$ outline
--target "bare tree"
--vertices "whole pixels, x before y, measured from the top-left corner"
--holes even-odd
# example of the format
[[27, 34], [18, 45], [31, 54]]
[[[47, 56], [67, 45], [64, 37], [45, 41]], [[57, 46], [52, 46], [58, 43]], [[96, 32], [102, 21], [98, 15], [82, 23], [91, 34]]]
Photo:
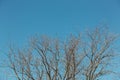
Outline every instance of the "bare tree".
[[41, 61], [38, 59], [40, 58], [34, 57], [34, 54], [33, 56], [31, 50], [26, 49], [28, 50], [27, 51], [16, 49], [18, 50], [15, 50], [11, 48], [10, 49], [9, 56], [8, 54], [10, 65], [9, 63], [10, 68], [14, 71], [15, 75], [18, 80], [42, 80], [43, 70], [41, 70], [42, 66], [41, 68]]
[[112, 47], [113, 43], [116, 38], [116, 36], [108, 33], [109, 32], [104, 32], [107, 30], [101, 30], [103, 29], [96, 28], [95, 30], [91, 32], [87, 32], [87, 37], [86, 39], [82, 39], [81, 36], [77, 35], [79, 36], [72, 35], [67, 39], [65, 41], [58, 39], [52, 39], [46, 36], [39, 37], [39, 36], [31, 38], [30, 44], [28, 48], [20, 49], [10, 48], [9, 55], [8, 54], [9, 63], [9, 67], [13, 70], [15, 75], [18, 80], [96, 80], [106, 74], [108, 74], [112, 72], [106, 67], [109, 67], [110, 61], [115, 55], [114, 54], [114, 50]]
[[64, 73], [64, 79], [62, 80], [78, 80], [79, 79], [80, 80], [82, 78], [78, 75], [81, 75], [83, 67], [82, 65], [81, 65], [83, 60], [85, 56], [82, 52], [81, 49], [82, 51], [81, 43], [82, 45], [80, 36], [77, 37], [72, 35], [67, 41], [64, 45], [65, 59], [65, 73], [64, 71], [65, 75]]
[[84, 52], [86, 55], [88, 63], [84, 65], [86, 65], [85, 74], [84, 72], [86, 79], [87, 80], [96, 80], [100, 77], [104, 75], [112, 73], [113, 71], [108, 69], [108, 67], [111, 65], [109, 65], [112, 58], [115, 57], [114, 48], [112, 46], [117, 36], [109, 33], [108, 32], [105, 28], [101, 29], [100, 28], [96, 28], [95, 30], [91, 32], [87, 32], [87, 38], [88, 42], [87, 43], [85, 48], [84, 46]]

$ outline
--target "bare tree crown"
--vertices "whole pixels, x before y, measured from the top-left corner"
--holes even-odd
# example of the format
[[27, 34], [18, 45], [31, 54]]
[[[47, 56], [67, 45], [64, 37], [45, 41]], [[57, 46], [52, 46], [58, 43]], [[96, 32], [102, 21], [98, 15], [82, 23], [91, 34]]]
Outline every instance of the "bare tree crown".
[[112, 35], [104, 30], [100, 29], [101, 28], [97, 28], [93, 31], [89, 32], [87, 32], [86, 39], [82, 39], [82, 37], [73, 35], [68, 38], [67, 40], [63, 41], [62, 41], [59, 39], [52, 39], [48, 37], [44, 36], [40, 37], [33, 37], [31, 40], [30, 45], [29, 47], [22, 50], [23, 49], [18, 49], [10, 48], [9, 54], [8, 56], [9, 62], [9, 66], [11, 70], [13, 70], [14, 73], [16, 77], [16, 79], [21, 80], [97, 80], [104, 75], [109, 74], [112, 72], [106, 67], [110, 65], [110, 61], [114, 55], [114, 48], [113, 50], [111, 46], [112, 46], [116, 38], [116, 35]]

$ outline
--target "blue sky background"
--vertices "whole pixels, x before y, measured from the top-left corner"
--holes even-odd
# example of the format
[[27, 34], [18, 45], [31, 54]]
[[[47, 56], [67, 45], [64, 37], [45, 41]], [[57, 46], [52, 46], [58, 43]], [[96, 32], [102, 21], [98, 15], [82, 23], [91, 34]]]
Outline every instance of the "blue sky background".
[[[0, 60], [4, 59], [4, 53], [6, 53], [8, 49], [8, 45], [11, 43], [18, 44], [16, 45], [26, 44], [27, 41], [30, 36], [36, 34], [36, 33], [49, 35], [50, 36], [57, 36], [62, 37], [66, 36], [71, 33], [75, 33], [80, 31], [82, 32], [86, 30], [84, 29], [90, 29], [102, 24], [107, 24], [111, 32], [114, 32], [119, 33], [120, 31], [120, 0], [0, 0], [0, 52], [1, 50], [0, 56]], [[1, 68], [0, 69], [0, 80], [7, 80], [9, 79], [4, 77], [8, 75], [5, 72], [8, 70]]]

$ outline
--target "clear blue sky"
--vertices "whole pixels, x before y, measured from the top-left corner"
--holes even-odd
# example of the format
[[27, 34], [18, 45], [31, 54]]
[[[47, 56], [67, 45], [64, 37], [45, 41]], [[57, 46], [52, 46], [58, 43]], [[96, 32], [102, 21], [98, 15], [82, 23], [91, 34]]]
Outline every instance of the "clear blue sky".
[[[25, 44], [29, 37], [37, 33], [41, 34], [45, 34], [51, 36], [65, 36], [69, 34], [69, 33], [83, 31], [88, 28], [93, 28], [100, 24], [108, 24], [111, 31], [119, 33], [120, 31], [120, 0], [0, 0], [0, 50], [3, 52], [7, 52], [8, 44], [12, 42], [12, 43], [19, 44]], [[6, 70], [4, 70], [0, 68], [0, 80], [3, 80], [4, 76], [7, 76], [1, 73]], [[2, 56], [5, 54], [1, 53], [0, 54], [0, 58], [1, 60], [5, 57]]]

